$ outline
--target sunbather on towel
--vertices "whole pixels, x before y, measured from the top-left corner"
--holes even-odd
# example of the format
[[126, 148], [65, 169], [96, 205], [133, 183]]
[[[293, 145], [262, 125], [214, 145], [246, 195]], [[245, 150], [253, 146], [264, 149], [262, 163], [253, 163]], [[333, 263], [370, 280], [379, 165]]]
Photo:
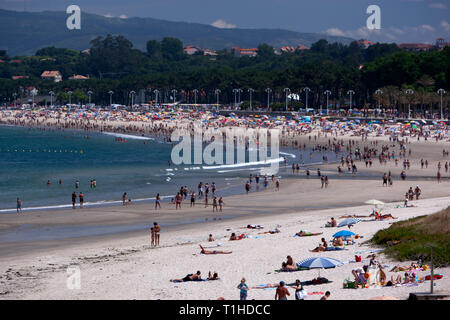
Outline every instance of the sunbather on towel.
[[301, 236], [299, 237], [308, 236], [314, 236], [323, 234], [321, 233], [311, 233], [304, 231], [306, 230], [301, 230], [300, 232], [296, 233], [296, 236]]
[[204, 254], [230, 254], [233, 252], [229, 251], [224, 251], [210, 250], [206, 250], [200, 245], [199, 245], [201, 249], [201, 253]]
[[281, 231], [277, 228], [274, 229], [276, 230], [270, 230], [265, 232], [257, 233], [260, 234], [271, 234], [280, 233]]
[[171, 279], [170, 282], [180, 282], [197, 281], [201, 281], [201, 275], [200, 277], [201, 272], [199, 271], [198, 271], [194, 274], [189, 274], [184, 277], [185, 278], [179, 279]]
[[245, 234], [239, 235], [241, 236], [236, 236], [236, 234], [234, 233], [232, 233], [229, 239], [230, 241], [237, 240], [242, 240], [245, 236]]

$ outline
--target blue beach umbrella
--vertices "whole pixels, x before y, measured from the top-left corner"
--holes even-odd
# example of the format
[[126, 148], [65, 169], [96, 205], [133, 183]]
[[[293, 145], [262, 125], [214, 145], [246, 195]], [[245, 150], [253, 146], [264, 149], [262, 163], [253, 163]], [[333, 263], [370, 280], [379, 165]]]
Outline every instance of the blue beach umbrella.
[[354, 218], [348, 218], [339, 223], [338, 227], [341, 227], [349, 225], [353, 225], [361, 221], [360, 219]]
[[320, 269], [325, 269], [338, 267], [343, 265], [343, 263], [342, 262], [338, 260], [333, 258], [319, 257], [312, 257], [303, 260], [299, 262], [296, 263], [297, 267], [301, 268], [316, 269], [314, 268], [319, 269], [319, 278], [320, 276]]
[[334, 234], [333, 237], [348, 237], [356, 235], [352, 232], [347, 230], [343, 230], [341, 231], [340, 231]]

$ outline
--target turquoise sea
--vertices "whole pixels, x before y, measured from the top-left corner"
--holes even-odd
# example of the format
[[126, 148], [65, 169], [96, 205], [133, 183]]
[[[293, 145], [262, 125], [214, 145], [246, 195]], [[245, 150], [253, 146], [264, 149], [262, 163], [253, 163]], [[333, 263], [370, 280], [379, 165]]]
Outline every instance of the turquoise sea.
[[[263, 165], [240, 167], [214, 166], [210, 169], [203, 165], [193, 165], [181, 166], [169, 165], [172, 145], [149, 137], [145, 137], [105, 133], [86, 132], [79, 130], [68, 130], [28, 128], [8, 126], [0, 126], [0, 213], [15, 212], [17, 196], [22, 200], [22, 205], [25, 210], [60, 208], [71, 207], [71, 195], [74, 191], [78, 193], [82, 191], [85, 195], [85, 206], [120, 204], [123, 192], [127, 192], [128, 197], [134, 201], [151, 201], [158, 192], [169, 201], [183, 185], [196, 192], [198, 183], [216, 183], [219, 197], [243, 192], [245, 182], [251, 173], [255, 176]], [[309, 151], [303, 155], [297, 150], [281, 149], [280, 156], [286, 157], [288, 163], [305, 161], [305, 163], [320, 162], [323, 153], [314, 153], [313, 159], [309, 159]], [[90, 180], [96, 180], [97, 188], [90, 188]], [[75, 183], [78, 179], [80, 188], [75, 189]], [[117, 141], [119, 135], [125, 142]], [[51, 184], [47, 185], [49, 179]]]

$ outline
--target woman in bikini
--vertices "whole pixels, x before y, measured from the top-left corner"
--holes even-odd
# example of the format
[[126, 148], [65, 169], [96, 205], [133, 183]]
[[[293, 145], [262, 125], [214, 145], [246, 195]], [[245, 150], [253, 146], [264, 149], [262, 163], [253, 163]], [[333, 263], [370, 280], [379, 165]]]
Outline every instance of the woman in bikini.
[[229, 251], [222, 251], [210, 250], [206, 250], [200, 245], [199, 245], [201, 249], [201, 253], [204, 254], [230, 254], [233, 252]]
[[161, 199], [159, 192], [156, 196], [155, 201], [155, 210], [159, 207], [161, 210], [161, 203], [160, 205]]
[[303, 230], [299, 231], [301, 232], [296, 233], [296, 236], [302, 237], [307, 236], [314, 236], [323, 234], [321, 233], [310, 233]]

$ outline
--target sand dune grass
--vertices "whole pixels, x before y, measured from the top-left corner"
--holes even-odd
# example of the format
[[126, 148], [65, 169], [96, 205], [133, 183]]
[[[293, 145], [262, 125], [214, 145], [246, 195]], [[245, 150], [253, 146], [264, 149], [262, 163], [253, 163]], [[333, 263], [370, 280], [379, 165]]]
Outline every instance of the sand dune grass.
[[424, 246], [430, 244], [434, 246], [434, 261], [436, 266], [448, 266], [450, 263], [450, 207], [431, 215], [418, 217], [404, 221], [395, 223], [387, 229], [378, 231], [371, 240], [372, 243], [386, 247], [384, 253], [400, 261], [421, 259], [426, 262], [430, 262], [430, 248]]

